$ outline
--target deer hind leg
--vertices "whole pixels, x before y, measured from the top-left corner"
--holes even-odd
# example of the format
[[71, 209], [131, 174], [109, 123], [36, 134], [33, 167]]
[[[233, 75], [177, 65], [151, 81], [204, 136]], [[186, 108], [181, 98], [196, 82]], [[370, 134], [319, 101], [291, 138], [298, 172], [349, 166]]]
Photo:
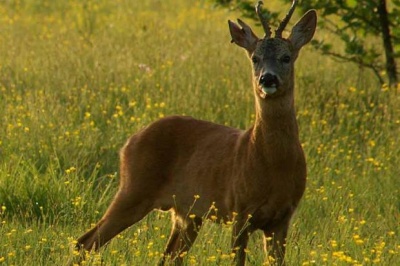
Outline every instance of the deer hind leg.
[[183, 259], [180, 255], [189, 250], [194, 242], [197, 236], [199, 231], [202, 224], [202, 218], [198, 217], [191, 219], [186, 219], [184, 220], [179, 217], [173, 217], [173, 224], [171, 234], [163, 257], [159, 264], [160, 265], [164, 265], [169, 257], [174, 263], [174, 265], [182, 265]]
[[151, 202], [147, 199], [138, 200], [132, 197], [132, 195], [125, 193], [120, 190], [105, 214], [101, 220], [97, 223], [95, 227], [88, 231], [77, 240], [77, 248], [79, 249], [83, 248], [89, 251], [93, 249], [97, 250], [118, 234], [133, 224], [139, 221], [152, 210], [151, 206], [152, 206]]

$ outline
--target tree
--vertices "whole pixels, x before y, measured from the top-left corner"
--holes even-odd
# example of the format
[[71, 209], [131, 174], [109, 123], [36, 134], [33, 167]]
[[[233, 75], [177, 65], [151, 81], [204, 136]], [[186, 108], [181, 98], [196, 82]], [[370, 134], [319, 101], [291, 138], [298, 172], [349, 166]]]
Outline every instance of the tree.
[[[330, 32], [343, 42], [343, 50], [341, 51], [330, 43], [323, 40], [316, 40], [312, 41], [313, 46], [322, 53], [333, 57], [341, 61], [352, 62], [363, 68], [371, 69], [381, 84], [387, 83], [391, 86], [398, 85], [398, 79], [396, 61], [400, 56], [400, 0], [394, 0], [390, 1], [382, 0], [340, 0], [336, 1], [324, 0], [302, 0], [298, 6], [303, 12], [309, 9], [316, 9], [319, 14], [319, 27]], [[240, 9], [246, 17], [257, 19], [254, 10], [254, 1], [242, 0], [214, 0], [217, 4]], [[270, 12], [266, 12], [266, 17], [276, 24], [277, 14]], [[280, 0], [284, 2], [292, 2], [289, 0]]]

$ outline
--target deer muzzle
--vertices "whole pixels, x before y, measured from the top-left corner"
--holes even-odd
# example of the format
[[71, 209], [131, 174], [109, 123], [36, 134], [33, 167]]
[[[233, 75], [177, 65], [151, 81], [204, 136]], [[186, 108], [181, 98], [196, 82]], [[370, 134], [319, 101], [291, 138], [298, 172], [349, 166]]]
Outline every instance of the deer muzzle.
[[279, 82], [280, 83], [278, 78], [275, 74], [269, 73], [264, 73], [266, 74], [262, 74], [259, 79], [259, 85], [261, 88], [262, 92], [266, 95], [271, 95], [277, 92], [279, 86]]

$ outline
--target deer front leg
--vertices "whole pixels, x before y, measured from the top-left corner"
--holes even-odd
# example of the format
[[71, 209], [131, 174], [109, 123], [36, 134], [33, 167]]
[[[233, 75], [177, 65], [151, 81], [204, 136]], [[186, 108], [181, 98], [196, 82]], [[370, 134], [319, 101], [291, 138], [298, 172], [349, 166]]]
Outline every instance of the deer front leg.
[[235, 264], [238, 266], [244, 266], [245, 264], [246, 254], [245, 249], [246, 249], [249, 238], [250, 232], [247, 226], [246, 222], [236, 222], [238, 223], [234, 224], [233, 230], [232, 241], [232, 246], [233, 252], [235, 255]]
[[288, 229], [289, 221], [284, 221], [269, 228], [263, 229], [264, 235], [264, 250], [267, 256], [267, 261], [271, 264], [279, 266], [285, 266], [284, 255], [285, 257], [286, 240]]

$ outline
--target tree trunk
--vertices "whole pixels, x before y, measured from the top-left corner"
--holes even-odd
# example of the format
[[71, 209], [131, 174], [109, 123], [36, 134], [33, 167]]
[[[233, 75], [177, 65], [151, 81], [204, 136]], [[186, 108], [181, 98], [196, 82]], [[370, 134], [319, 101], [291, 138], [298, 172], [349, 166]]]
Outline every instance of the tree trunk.
[[393, 49], [392, 38], [390, 31], [390, 27], [387, 8], [386, 4], [386, 0], [379, 0], [378, 9], [378, 13], [381, 27], [383, 43], [385, 51], [386, 61], [386, 70], [388, 75], [389, 81], [389, 86], [393, 86], [397, 85], [398, 81], [397, 76], [397, 69], [395, 59], [395, 54]]

